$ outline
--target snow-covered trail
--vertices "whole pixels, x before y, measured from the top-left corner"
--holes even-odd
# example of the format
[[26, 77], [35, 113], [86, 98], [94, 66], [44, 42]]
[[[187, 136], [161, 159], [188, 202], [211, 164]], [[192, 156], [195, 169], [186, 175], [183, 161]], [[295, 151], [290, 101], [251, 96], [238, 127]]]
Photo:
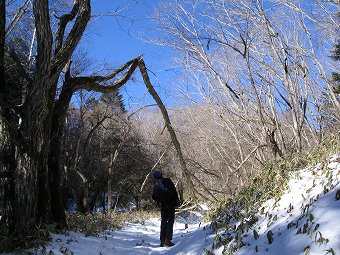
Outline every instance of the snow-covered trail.
[[[31, 250], [29, 254], [44, 255], [135, 255], [143, 254], [190, 255], [212, 254], [205, 251], [211, 250], [214, 238], [220, 246], [215, 244], [214, 254], [221, 255], [226, 253], [225, 249], [233, 248], [238, 242], [242, 242], [242, 247], [234, 253], [240, 255], [256, 254], [261, 255], [323, 255], [340, 254], [340, 153], [333, 156], [326, 162], [302, 169], [290, 172], [290, 179], [285, 190], [280, 198], [273, 198], [258, 206], [257, 221], [252, 225], [247, 225], [243, 230], [238, 228], [242, 222], [231, 221], [228, 228], [220, 230], [217, 236], [210, 231], [209, 224], [200, 224], [203, 214], [209, 209], [202, 205], [195, 212], [183, 211], [177, 215], [174, 227], [174, 236], [173, 241], [176, 245], [170, 248], [159, 247], [160, 218], [154, 218], [146, 220], [142, 223], [127, 223], [122, 230], [108, 230], [97, 236], [86, 236], [82, 233], [76, 232], [69, 232], [65, 234], [51, 234], [52, 240], [45, 248], [40, 247], [36, 250]], [[189, 228], [184, 228], [186, 223]]]
[[96, 255], [131, 255], [146, 254], [189, 255], [205, 254], [204, 248], [211, 249], [212, 240], [214, 237], [208, 227], [198, 223], [189, 223], [187, 229], [185, 229], [185, 224], [182, 219], [177, 219], [174, 226], [174, 235], [173, 242], [177, 244], [172, 248], [159, 247], [160, 219], [152, 219], [146, 220], [144, 224], [136, 224], [128, 223], [122, 230], [117, 230], [107, 231], [97, 237], [86, 236], [80, 233], [70, 232], [66, 234], [52, 234], [52, 242], [46, 248], [47, 255], [51, 250], [53, 254]]

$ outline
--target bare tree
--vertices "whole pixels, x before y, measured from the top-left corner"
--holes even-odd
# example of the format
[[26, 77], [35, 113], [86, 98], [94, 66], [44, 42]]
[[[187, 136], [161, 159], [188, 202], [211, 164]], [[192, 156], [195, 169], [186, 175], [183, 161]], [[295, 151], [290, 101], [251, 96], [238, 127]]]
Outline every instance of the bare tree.
[[[33, 5], [33, 13], [35, 22], [36, 42], [36, 52], [35, 65], [31, 74], [17, 59], [14, 51], [11, 56], [25, 80], [20, 86], [27, 87], [27, 94], [21, 92], [14, 101], [10, 90], [14, 88], [6, 83], [1, 83], [1, 114], [2, 121], [1, 126], [8, 134], [7, 147], [8, 157], [1, 160], [3, 172], [8, 172], [10, 176], [7, 180], [9, 188], [6, 194], [6, 209], [5, 214], [1, 221], [3, 227], [8, 226], [8, 231], [13, 234], [31, 232], [31, 225], [38, 222], [48, 223], [53, 222], [62, 227], [66, 224], [61, 188], [61, 177], [60, 160], [62, 133], [69, 104], [74, 93], [80, 90], [90, 90], [103, 93], [115, 91], [128, 82], [138, 66], [148, 88], [152, 87], [147, 75], [146, 68], [141, 56], [135, 58], [103, 75], [73, 76], [71, 70], [71, 62], [72, 56], [83, 35], [91, 16], [91, 7], [90, 0], [76, 0], [68, 13], [59, 16], [57, 29], [55, 35], [52, 30], [49, 4], [48, 0], [34, 0]], [[3, 51], [4, 53], [5, 26], [4, 17], [6, 8], [2, 0], [1, 5], [1, 64], [4, 64]], [[169, 130], [171, 133], [171, 125], [165, 109], [157, 93], [153, 90], [152, 95], [162, 109]], [[177, 149], [178, 145], [174, 132], [172, 136]], [[0, 76], [3, 82], [4, 76]]]
[[[129, 201], [134, 200], [138, 208], [141, 197], [141, 194], [135, 192], [140, 183], [145, 171], [149, 171], [150, 167], [150, 156], [141, 149], [143, 142], [139, 140], [139, 135], [135, 130], [128, 118], [126, 118], [126, 113], [114, 96], [115, 94], [101, 96], [99, 100], [92, 97], [82, 100], [79, 109], [69, 109], [68, 122], [64, 133], [63, 152], [63, 162], [66, 173], [67, 186], [69, 191], [69, 195], [73, 196], [79, 212], [85, 213], [92, 209], [99, 200], [104, 210], [110, 212], [113, 206], [122, 205], [124, 200]], [[90, 93], [82, 93], [83, 96]], [[106, 196], [108, 204], [105, 204]]]
[[313, 11], [304, 8], [303, 1], [245, 1], [217, 1], [213, 3], [205, 1], [172, 2], [161, 7], [162, 11], [153, 16], [161, 31], [167, 32], [167, 38], [158, 38], [157, 43], [170, 45], [183, 55], [181, 63], [189, 74], [198, 92], [222, 114], [227, 111], [243, 117], [241, 121], [247, 122], [244, 126], [250, 125], [259, 126], [262, 131], [256, 134], [260, 143], [265, 142], [275, 155], [283, 156], [292, 152], [301, 150], [306, 142], [303, 137], [304, 129], [307, 124], [312, 127], [315, 120], [306, 115], [315, 111], [312, 93], [321, 95], [324, 84], [334, 105], [338, 107], [338, 100], [332, 91], [327, 74], [328, 63], [320, 54], [321, 50], [327, 53], [327, 48], [319, 48], [324, 38], [320, 33], [327, 33], [330, 42], [334, 40], [336, 34], [333, 27], [338, 26], [334, 21], [336, 17], [334, 3], [319, 1], [313, 1]]
[[[213, 183], [218, 183], [221, 179], [227, 182], [226, 186], [219, 186], [224, 193], [229, 184], [229, 191], [243, 184], [263, 163], [278, 157], [283, 158], [297, 151], [306, 150], [320, 141], [326, 126], [333, 124], [322, 117], [322, 103], [324, 92], [330, 94], [328, 102], [337, 110], [338, 98], [332, 94], [328, 73], [334, 68], [324, 55], [329, 55], [328, 47], [335, 42], [338, 28], [335, 3], [327, 1], [308, 1], [308, 5], [313, 5], [312, 9], [306, 8], [306, 1], [287, 1], [283, 0], [255, 1], [246, 0], [236, 1], [173, 1], [163, 2], [153, 18], [160, 31], [151, 41], [157, 44], [173, 47], [178, 54], [176, 60], [183, 68], [183, 93], [190, 101], [192, 93], [197, 93], [191, 101], [197, 107], [190, 107], [173, 112], [173, 122], [181, 143], [188, 166], [188, 171], [197, 186], [209, 188], [216, 197], [219, 191], [213, 189]], [[197, 97], [205, 99], [202, 107], [194, 102]], [[199, 180], [208, 180], [199, 184]]]

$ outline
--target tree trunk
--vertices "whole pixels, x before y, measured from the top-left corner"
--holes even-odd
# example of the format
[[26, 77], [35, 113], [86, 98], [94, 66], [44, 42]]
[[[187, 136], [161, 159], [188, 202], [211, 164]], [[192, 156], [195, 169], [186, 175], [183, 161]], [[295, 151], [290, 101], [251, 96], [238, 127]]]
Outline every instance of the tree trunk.
[[61, 186], [62, 184], [61, 180], [62, 174], [60, 161], [61, 153], [61, 148], [62, 134], [69, 104], [71, 100], [73, 93], [72, 87], [66, 81], [64, 85], [59, 98], [55, 105], [53, 110], [51, 130], [51, 139], [49, 155], [48, 162], [50, 174], [49, 177], [50, 182], [51, 202], [52, 220], [59, 225], [58, 226], [62, 228], [66, 225], [66, 218], [63, 203], [62, 190]]
[[108, 175], [108, 194], [108, 213], [110, 213], [112, 208], [112, 179], [113, 177], [112, 172], [114, 164], [117, 159], [118, 155], [118, 151], [120, 147], [119, 145], [118, 148], [111, 154], [110, 158], [110, 162], [108, 172], [109, 172]]
[[[6, 144], [1, 140], [1, 146], [5, 148], [3, 154], [7, 154], [5, 162], [6, 166], [1, 166], [8, 174], [6, 185], [6, 213], [2, 220], [14, 235], [35, 237], [36, 223], [56, 223], [62, 228], [66, 223], [61, 188], [61, 182], [62, 172], [60, 168], [61, 139], [68, 106], [74, 91], [82, 89], [93, 90], [99, 92], [111, 92], [118, 89], [130, 80], [132, 74], [139, 64], [140, 56], [130, 61], [107, 76], [75, 77], [70, 78], [70, 71], [68, 66], [65, 75], [65, 79], [59, 99], [55, 101], [57, 93], [57, 82], [63, 69], [71, 57], [83, 34], [91, 15], [90, 0], [75, 1], [75, 5], [70, 14], [60, 18], [60, 22], [54, 45], [50, 22], [48, 0], [33, 0], [33, 10], [35, 25], [37, 52], [33, 78], [25, 72], [25, 68], [20, 63], [16, 63], [27, 81], [23, 86], [27, 86], [27, 96], [18, 104], [9, 101], [13, 88], [6, 84], [4, 64], [5, 36], [5, 0], [0, 0], [0, 89], [1, 133], [5, 132], [3, 127], [8, 131]], [[85, 211], [88, 205], [88, 181], [80, 172], [75, 169], [82, 179], [85, 192], [79, 197], [80, 207]], [[67, 23], [76, 18], [68, 34], [64, 34]], [[109, 86], [105, 82], [115, 79]], [[54, 56], [51, 52], [55, 49]], [[120, 78], [116, 79], [119, 74]]]
[[[35, 1], [33, 10], [35, 18], [35, 25], [37, 29], [37, 47], [36, 68], [33, 79], [29, 85], [29, 91], [21, 110], [20, 114], [21, 118], [13, 120], [13, 116], [1, 113], [10, 125], [8, 128], [11, 136], [11, 142], [15, 142], [16, 146], [9, 157], [15, 161], [10, 170], [12, 177], [8, 190], [14, 190], [14, 195], [9, 195], [10, 201], [7, 201], [10, 213], [6, 215], [6, 221], [15, 228], [9, 230], [12, 234], [21, 233], [21, 236], [34, 236], [36, 222], [50, 223], [51, 219], [51, 203], [47, 161], [50, 142], [51, 114], [51, 109], [47, 107], [50, 103], [49, 96], [50, 75], [52, 54], [51, 55], [52, 43], [52, 34], [49, 21], [48, 1]], [[16, 105], [8, 101], [5, 105], [15, 109]], [[8, 87], [4, 92], [7, 97], [11, 92]]]
[[107, 186], [107, 192], [108, 200], [107, 211], [110, 215], [112, 207], [112, 172], [110, 167], [109, 170], [109, 176]]
[[6, 16], [6, 1], [4, 0], [0, 0], [0, 89], [0, 106], [4, 104], [2, 104], [4, 89], [3, 91], [3, 87], [5, 87], [5, 69], [4, 56], [5, 36]]

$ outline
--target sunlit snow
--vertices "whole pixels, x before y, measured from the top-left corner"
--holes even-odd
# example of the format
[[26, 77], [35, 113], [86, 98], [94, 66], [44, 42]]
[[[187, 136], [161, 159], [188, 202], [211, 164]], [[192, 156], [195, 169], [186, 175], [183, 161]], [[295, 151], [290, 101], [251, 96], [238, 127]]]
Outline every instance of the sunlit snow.
[[[292, 172], [290, 178], [287, 189], [279, 200], [271, 199], [261, 206], [263, 213], [257, 215], [259, 220], [245, 233], [243, 237], [246, 245], [240, 248], [235, 254], [240, 255], [258, 254], [281, 255], [300, 255], [340, 254], [340, 200], [335, 199], [336, 193], [340, 188], [340, 155], [336, 155], [329, 159], [328, 165], [324, 167], [320, 164], [315, 167]], [[46, 254], [113, 255], [127, 255], [150, 254], [187, 255], [206, 254], [207, 249], [217, 255], [222, 255], [224, 246], [212, 251], [213, 240], [215, 236], [209, 228], [209, 223], [200, 223], [202, 214], [196, 213], [186, 217], [177, 215], [174, 227], [174, 237], [173, 241], [176, 245], [170, 248], [159, 247], [159, 238], [160, 218], [147, 219], [143, 224], [128, 223], [122, 230], [109, 230], [96, 237], [85, 235], [81, 233], [70, 232], [65, 234], [51, 234], [52, 240], [44, 249]], [[267, 237], [269, 231], [273, 232], [273, 242], [269, 245]], [[253, 233], [255, 228], [260, 237], [255, 240]], [[230, 234], [222, 230], [218, 233], [223, 236]], [[34, 253], [42, 254], [42, 247]]]

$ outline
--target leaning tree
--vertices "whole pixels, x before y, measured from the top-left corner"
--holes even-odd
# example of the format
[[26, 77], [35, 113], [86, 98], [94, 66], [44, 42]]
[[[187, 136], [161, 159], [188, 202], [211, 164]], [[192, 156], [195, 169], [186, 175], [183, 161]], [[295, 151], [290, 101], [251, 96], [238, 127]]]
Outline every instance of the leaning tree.
[[[71, 70], [72, 56], [83, 35], [91, 16], [91, 0], [75, 0], [71, 11], [59, 17], [57, 31], [53, 34], [48, 0], [33, 0], [33, 8], [34, 24], [36, 36], [36, 57], [33, 70], [22, 64], [16, 52], [6, 47], [6, 0], [1, 0], [0, 11], [0, 71], [1, 77], [0, 104], [1, 114], [0, 132], [2, 137], [1, 148], [1, 178], [5, 178], [6, 182], [5, 195], [5, 208], [4, 215], [1, 220], [1, 227], [5, 226], [9, 233], [14, 233], [31, 231], [30, 227], [40, 223], [54, 223], [61, 227], [66, 224], [65, 213], [62, 200], [60, 160], [61, 146], [61, 138], [70, 101], [75, 92], [81, 90], [88, 90], [105, 93], [115, 91], [128, 82], [135, 70], [138, 69], [149, 92], [157, 103], [163, 115], [165, 123], [179, 156], [184, 176], [187, 176], [186, 165], [180, 149], [180, 145], [173, 130], [166, 110], [150, 81], [142, 56], [134, 58], [106, 75], [78, 76], [72, 76]], [[16, 65], [15, 70], [23, 78], [21, 84], [13, 84], [5, 73], [7, 58]], [[18, 86], [22, 93], [14, 93], [14, 89], [18, 90]]]

